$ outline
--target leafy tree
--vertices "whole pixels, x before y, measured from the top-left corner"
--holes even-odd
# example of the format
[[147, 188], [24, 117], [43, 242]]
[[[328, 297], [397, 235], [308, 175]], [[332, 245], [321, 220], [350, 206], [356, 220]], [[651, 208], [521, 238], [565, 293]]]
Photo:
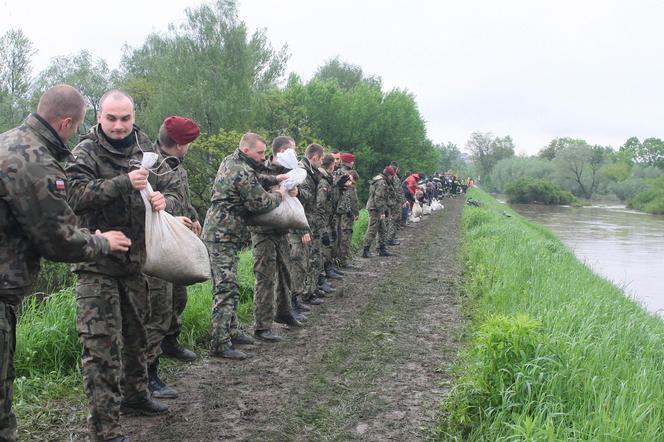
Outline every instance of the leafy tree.
[[440, 171], [445, 172], [450, 170], [458, 172], [467, 168], [461, 152], [457, 145], [451, 142], [444, 144], [440, 144], [435, 147], [439, 153], [439, 163], [437, 169]]
[[576, 203], [577, 199], [569, 192], [563, 190], [547, 180], [533, 178], [531, 177], [522, 177], [506, 185], [505, 191], [509, 198], [509, 203], [521, 203], [525, 204], [534, 203], [538, 203], [550, 205], [559, 204], [569, 204]]
[[590, 200], [597, 190], [600, 183], [601, 176], [600, 171], [608, 156], [610, 149], [599, 146], [590, 146], [583, 140], [578, 140], [566, 139], [565, 144], [558, 151], [554, 160], [554, 164], [559, 178], [565, 187], [570, 186], [574, 193]]
[[341, 61], [338, 56], [331, 60], [319, 68], [314, 76], [315, 79], [323, 81], [332, 80], [336, 81], [339, 86], [345, 90], [351, 90], [363, 82], [380, 88], [381, 82], [380, 77], [365, 77], [361, 67]]
[[29, 92], [31, 81], [31, 58], [36, 52], [31, 42], [19, 28], [6, 31], [0, 38], [0, 84], [0, 133], [18, 124], [29, 111]]
[[490, 133], [474, 132], [468, 141], [466, 147], [470, 152], [472, 161], [476, 164], [478, 169], [482, 176], [489, 177], [492, 169], [501, 159], [508, 158], [514, 156], [515, 147], [511, 138], [509, 135], [503, 138], [495, 137]]
[[80, 129], [84, 132], [96, 123], [96, 118], [99, 108], [99, 101], [104, 93], [113, 87], [115, 73], [109, 70], [106, 61], [101, 58], [95, 58], [85, 50], [73, 56], [62, 56], [54, 57], [47, 68], [40, 73], [35, 81], [35, 100], [47, 89], [57, 84], [62, 83], [70, 84], [80, 91], [85, 98], [89, 107], [84, 123]]
[[500, 192], [504, 192], [508, 184], [521, 178], [528, 177], [540, 179], [551, 180], [553, 175], [554, 168], [550, 161], [536, 156], [526, 157], [516, 157], [505, 158], [497, 162], [492, 171], [490, 181], [491, 189]]

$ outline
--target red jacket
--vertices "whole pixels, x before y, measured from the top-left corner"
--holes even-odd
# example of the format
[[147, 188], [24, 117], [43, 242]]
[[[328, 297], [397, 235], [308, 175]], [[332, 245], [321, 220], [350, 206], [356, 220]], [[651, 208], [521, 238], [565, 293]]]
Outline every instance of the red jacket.
[[407, 187], [413, 198], [415, 195], [415, 193], [417, 189], [417, 183], [419, 179], [419, 175], [414, 173], [407, 177], [406, 180]]

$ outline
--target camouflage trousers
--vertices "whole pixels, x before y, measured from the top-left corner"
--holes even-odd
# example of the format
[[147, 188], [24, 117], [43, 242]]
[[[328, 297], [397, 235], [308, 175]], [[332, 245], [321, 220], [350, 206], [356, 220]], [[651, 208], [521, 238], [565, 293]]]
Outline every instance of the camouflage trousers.
[[92, 431], [97, 440], [104, 440], [123, 435], [119, 422], [121, 401], [139, 402], [148, 398], [146, 356], [147, 338], [144, 325], [148, 314], [149, 305], [147, 284], [144, 276], [140, 274], [117, 277], [87, 272], [79, 272], [76, 290], [77, 316], [77, 330], [83, 348], [82, 357], [82, 368], [85, 390], [89, 401], [90, 413], [88, 420]]
[[271, 329], [275, 315], [275, 302], [276, 304], [276, 316], [292, 316], [292, 308], [290, 296], [290, 281], [289, 258], [290, 248], [286, 234], [267, 234], [253, 232], [251, 236], [253, 248], [255, 282], [254, 291], [254, 308], [255, 330], [267, 330]]
[[367, 229], [365, 235], [363, 243], [363, 247], [371, 247], [374, 240], [378, 235], [378, 243], [380, 248], [385, 246], [386, 235], [385, 220], [380, 217], [381, 212], [377, 210], [369, 210], [369, 221]]
[[394, 206], [390, 208], [389, 213], [386, 217], [385, 221], [387, 225], [387, 241], [392, 241], [396, 239], [396, 235], [401, 225], [402, 213], [400, 206]]
[[[305, 286], [308, 298], [315, 293], [317, 289], [319, 276], [321, 275], [323, 268], [323, 263], [322, 246], [320, 238], [318, 234], [314, 235], [312, 237], [308, 262], [306, 273], [306, 279]], [[314, 237], [318, 235], [318, 238]]]
[[353, 233], [354, 219], [352, 215], [342, 214], [337, 216], [337, 224], [338, 228], [337, 233], [337, 241], [335, 245], [337, 250], [336, 255], [337, 259], [341, 265], [345, 265], [350, 258], [351, 254], [352, 237]]
[[156, 362], [161, 353], [161, 348], [160, 344], [165, 337], [170, 336], [177, 338], [180, 333], [182, 322], [182, 314], [186, 306], [187, 298], [187, 290], [185, 286], [177, 285], [161, 279], [147, 276], [147, 280], [149, 289], [150, 309], [150, 315], [145, 326], [147, 334], [147, 358], [148, 366]]
[[303, 299], [307, 299], [307, 288], [305, 285], [307, 277], [310, 247], [303, 244], [302, 239], [303, 233], [288, 233], [289, 252], [290, 250], [289, 260], [291, 280], [291, 292], [293, 296], [299, 296]]
[[16, 418], [12, 410], [13, 390], [13, 384], [15, 376], [14, 362], [14, 358], [16, 342], [16, 314], [15, 305], [0, 301], [0, 442], [12, 442], [16, 441], [16, 435], [17, 425]]
[[237, 309], [239, 302], [239, 287], [237, 281], [238, 253], [242, 246], [233, 242], [209, 242], [205, 242], [209, 252], [213, 285], [212, 290], [212, 332], [210, 349], [211, 353], [219, 353], [231, 347], [231, 337], [237, 333], [238, 326]]

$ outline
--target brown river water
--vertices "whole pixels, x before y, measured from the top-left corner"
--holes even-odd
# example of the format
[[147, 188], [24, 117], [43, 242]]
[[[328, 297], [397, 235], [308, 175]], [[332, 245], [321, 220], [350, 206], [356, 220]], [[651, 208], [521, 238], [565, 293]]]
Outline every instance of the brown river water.
[[[664, 317], [664, 216], [647, 214], [627, 209], [623, 206], [600, 205], [581, 208], [562, 206], [526, 205], [515, 204], [510, 206], [530, 221], [547, 227], [585, 263], [596, 273], [610, 280], [619, 287], [630, 297], [649, 311]], [[498, 201], [505, 202], [504, 198], [498, 196]]]

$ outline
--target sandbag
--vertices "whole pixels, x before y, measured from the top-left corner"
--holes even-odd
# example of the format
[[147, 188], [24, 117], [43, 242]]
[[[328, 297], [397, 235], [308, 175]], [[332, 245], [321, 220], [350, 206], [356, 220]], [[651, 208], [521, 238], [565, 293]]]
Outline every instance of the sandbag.
[[[143, 267], [143, 271], [146, 275], [153, 276], [180, 285], [188, 285], [205, 281], [211, 278], [209, 255], [205, 244], [188, 228], [177, 219], [164, 210], [157, 212], [153, 211], [149, 199], [149, 195], [153, 190], [149, 182], [146, 188], [140, 192], [145, 204], [145, 233], [146, 261]], [[148, 168], [153, 165], [157, 157], [145, 153], [143, 160], [143, 167]]]
[[[246, 221], [247, 225], [272, 227], [279, 230], [300, 229], [304, 230], [309, 229], [308, 223], [304, 209], [299, 199], [286, 194], [279, 206], [267, 213], [249, 216]], [[305, 170], [298, 165], [297, 157], [293, 149], [288, 149], [277, 154], [277, 160], [280, 165], [291, 170], [285, 174], [290, 178], [280, 183], [280, 187], [290, 190], [299, 185], [306, 179], [307, 174]]]
[[431, 215], [431, 208], [428, 204], [424, 204], [422, 207], [422, 214], [425, 215]]
[[411, 213], [413, 217], [422, 217], [423, 213], [423, 211], [421, 206], [418, 201], [415, 201], [412, 208]]

